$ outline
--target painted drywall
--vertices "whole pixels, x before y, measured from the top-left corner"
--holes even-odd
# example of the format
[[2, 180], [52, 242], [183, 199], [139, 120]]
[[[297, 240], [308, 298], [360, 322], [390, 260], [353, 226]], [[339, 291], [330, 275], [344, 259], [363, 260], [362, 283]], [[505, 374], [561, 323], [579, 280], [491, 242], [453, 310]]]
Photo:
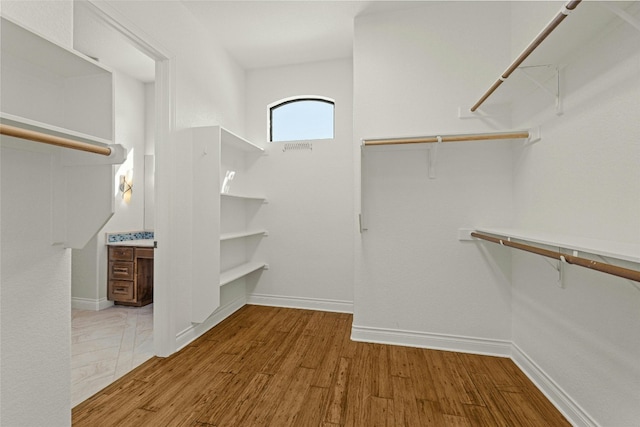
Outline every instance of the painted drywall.
[[[254, 295], [253, 301], [261, 303], [351, 311], [353, 296], [353, 236], [354, 228], [352, 172], [353, 168], [352, 129], [352, 63], [351, 58], [300, 65], [247, 71], [247, 134], [249, 139], [265, 148], [267, 156], [256, 163], [254, 173], [262, 178], [261, 184], [270, 204], [263, 206], [264, 216], [258, 220], [265, 224], [270, 235], [260, 241], [256, 257], [266, 259], [271, 266], [247, 292]], [[311, 141], [312, 149], [284, 151], [285, 143], [268, 143], [268, 106], [280, 100], [297, 96], [310, 96], [315, 95], [335, 99], [335, 139]]]
[[[363, 162], [356, 154], [356, 187], [363, 198], [362, 210], [367, 231], [356, 235], [354, 314], [354, 338], [508, 355], [511, 332], [511, 302], [510, 265], [508, 260], [491, 261], [492, 253], [483, 251], [472, 242], [458, 242], [458, 228], [483, 224], [504, 224], [512, 221], [512, 141], [445, 144], [437, 148], [434, 179], [429, 178], [429, 156], [436, 154], [423, 147], [367, 148]], [[457, 119], [458, 106], [468, 107], [487, 81], [493, 80], [496, 66], [507, 62], [509, 49], [509, 6], [501, 2], [433, 2], [423, 7], [394, 13], [363, 16], [355, 20], [354, 67], [354, 148], [359, 155], [358, 140], [369, 138], [412, 136], [491, 131], [492, 125], [484, 121]], [[364, 190], [360, 193], [360, 165]]]
[[175, 61], [175, 129], [199, 126], [221, 125], [239, 134], [244, 133], [244, 71], [212, 37], [206, 30], [180, 2], [152, 2], [153, 7], [147, 2], [124, 2], [115, 0], [105, 2], [126, 20], [125, 24], [129, 25], [142, 32], [172, 54]]
[[[0, 385], [0, 418], [2, 425], [46, 425], [59, 426], [70, 425], [70, 370], [71, 320], [70, 315], [71, 285], [70, 250], [51, 245], [51, 157], [47, 154], [2, 148], [0, 153], [1, 211], [1, 269], [0, 328], [1, 344]], [[46, 2], [21, 2], [3, 1], [0, 5], [3, 14], [66, 46], [71, 46], [72, 1]]]
[[144, 217], [145, 183], [144, 166], [146, 105], [144, 84], [122, 72], [114, 70], [115, 143], [122, 145], [127, 151], [128, 157], [124, 166], [114, 166], [115, 178], [131, 169], [133, 180], [133, 189], [131, 197], [128, 201], [124, 199], [119, 191], [115, 194], [114, 213], [109, 221], [87, 244], [83, 249], [73, 249], [72, 254], [72, 295], [74, 307], [84, 309], [103, 309], [111, 305], [107, 300], [107, 258], [106, 233], [113, 232], [139, 231], [144, 229]]
[[155, 218], [155, 160], [154, 156], [155, 152], [155, 83], [145, 83], [145, 141], [144, 174], [144, 230], [154, 230]]
[[[640, 32], [619, 20], [578, 49], [568, 51], [562, 78], [564, 115], [556, 116], [552, 100], [539, 92], [513, 103], [514, 123], [521, 127], [541, 125], [543, 139], [534, 145], [517, 148], [514, 153], [514, 189], [517, 227], [623, 242], [640, 243], [640, 52]], [[573, 266], [564, 266], [563, 288], [557, 285], [558, 273], [539, 256], [513, 252], [513, 342], [535, 365], [540, 376], [555, 386], [549, 387], [557, 396], [556, 401], [569, 400], [574, 425], [636, 426], [640, 416], [638, 401], [640, 394], [640, 322], [640, 287], [638, 283]], [[514, 6], [514, 20], [530, 14], [533, 4], [519, 3]], [[514, 26], [514, 37], [532, 37], [534, 33], [522, 34]], [[629, 10], [640, 20], [640, 4]], [[611, 261], [638, 270], [639, 264]]]

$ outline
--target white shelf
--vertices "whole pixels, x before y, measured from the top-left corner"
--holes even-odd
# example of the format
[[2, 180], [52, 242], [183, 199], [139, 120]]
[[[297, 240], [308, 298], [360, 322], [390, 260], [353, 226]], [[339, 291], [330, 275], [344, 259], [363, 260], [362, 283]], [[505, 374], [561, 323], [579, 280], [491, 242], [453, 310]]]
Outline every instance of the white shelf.
[[105, 139], [64, 128], [48, 124], [2, 112], [0, 112], [0, 123], [17, 127], [22, 129], [31, 130], [47, 134], [76, 140], [84, 142], [92, 143], [106, 146], [111, 145], [111, 141]]
[[2, 89], [2, 101], [1, 108], [3, 120], [11, 120], [13, 124], [39, 131], [89, 142], [110, 143], [113, 138], [113, 78], [111, 70], [88, 57], [34, 32], [3, 16], [0, 20], [0, 56], [2, 57], [0, 77]]
[[[640, 3], [631, 1], [582, 1], [531, 54], [518, 68], [533, 67], [527, 69], [527, 73], [537, 81], [551, 89], [557, 77], [555, 73], [555, 66], [564, 67], [573, 61], [587, 49], [599, 37], [619, 25], [628, 25], [617, 15], [599, 3], [606, 3], [627, 13], [636, 19], [640, 19]], [[494, 107], [520, 99], [524, 99], [532, 93], [541, 90], [518, 69], [490, 96], [480, 108]], [[549, 22], [560, 10], [562, 4], [558, 2], [558, 7], [549, 14]], [[505, 70], [510, 64], [505, 64], [500, 72]], [[553, 65], [546, 69], [544, 65]], [[490, 84], [496, 80], [486, 82]]]
[[220, 128], [221, 134], [221, 142], [226, 146], [248, 152], [260, 153], [264, 152], [264, 149], [246, 140], [223, 128]]
[[267, 263], [261, 262], [249, 262], [225, 271], [220, 273], [220, 285], [221, 287], [233, 281], [243, 277], [253, 272], [261, 269], [265, 267]]
[[596, 239], [538, 231], [520, 229], [485, 227], [477, 227], [476, 231], [490, 234], [534, 243], [592, 254], [599, 255], [605, 257], [640, 263], [640, 244]]
[[265, 197], [244, 195], [225, 193], [220, 193], [221, 197], [225, 197], [234, 199], [249, 200], [254, 200], [266, 202], [267, 200]]
[[248, 231], [229, 233], [224, 233], [220, 235], [220, 241], [223, 241], [248, 237], [252, 236], [265, 235], [267, 234], [267, 230], [248, 230]]

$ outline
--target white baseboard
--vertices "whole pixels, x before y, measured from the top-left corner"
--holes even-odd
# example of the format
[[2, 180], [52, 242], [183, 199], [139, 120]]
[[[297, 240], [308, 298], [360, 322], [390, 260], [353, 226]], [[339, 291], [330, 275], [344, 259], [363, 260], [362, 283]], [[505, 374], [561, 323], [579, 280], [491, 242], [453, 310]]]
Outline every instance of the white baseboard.
[[248, 304], [269, 306], [315, 310], [324, 311], [344, 313], [353, 313], [353, 301], [317, 299], [315, 298], [294, 297], [260, 294], [248, 294], [247, 301]]
[[598, 423], [593, 420], [574, 400], [523, 351], [514, 343], [512, 343], [512, 349], [511, 358], [520, 369], [568, 420], [574, 427], [597, 427]]
[[425, 348], [504, 357], [509, 357], [511, 353], [511, 341], [505, 340], [483, 339], [479, 338], [401, 330], [367, 327], [353, 325], [352, 330], [351, 339], [355, 341], [367, 342]]
[[210, 329], [221, 322], [235, 312], [244, 306], [247, 302], [246, 297], [242, 296], [220, 307], [204, 322], [200, 324], [194, 324], [177, 334], [176, 338], [177, 352], [196, 339], [205, 333]]
[[113, 301], [110, 301], [105, 298], [97, 299], [99, 300], [85, 298], [73, 297], [71, 299], [71, 305], [73, 309], [87, 310], [92, 311], [97, 311], [105, 309], [110, 307], [114, 305]]

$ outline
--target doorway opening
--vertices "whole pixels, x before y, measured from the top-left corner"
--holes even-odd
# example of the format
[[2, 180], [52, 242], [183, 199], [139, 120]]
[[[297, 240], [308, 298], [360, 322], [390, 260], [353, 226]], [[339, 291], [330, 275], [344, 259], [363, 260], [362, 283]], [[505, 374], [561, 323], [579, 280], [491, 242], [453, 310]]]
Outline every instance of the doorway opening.
[[[163, 171], [165, 149], [169, 134], [173, 128], [171, 61], [170, 56], [164, 49], [147, 41], [128, 26], [125, 18], [109, 5], [88, 0], [74, 2], [74, 49], [113, 69], [114, 99], [114, 143], [123, 145], [128, 151], [127, 163], [114, 167], [114, 215], [83, 249], [72, 252], [72, 406], [76, 405], [153, 356], [167, 356], [175, 350], [175, 336], [169, 327], [169, 304], [166, 265], [163, 245], [156, 243], [167, 235], [168, 219], [156, 214], [158, 203], [168, 203], [168, 198], [158, 191], [159, 172]], [[154, 263], [152, 279], [153, 302], [140, 307], [113, 305], [113, 296], [108, 293], [109, 250], [107, 233], [140, 236], [146, 241], [138, 240], [153, 252]], [[129, 190], [127, 198], [117, 182], [124, 176]]]

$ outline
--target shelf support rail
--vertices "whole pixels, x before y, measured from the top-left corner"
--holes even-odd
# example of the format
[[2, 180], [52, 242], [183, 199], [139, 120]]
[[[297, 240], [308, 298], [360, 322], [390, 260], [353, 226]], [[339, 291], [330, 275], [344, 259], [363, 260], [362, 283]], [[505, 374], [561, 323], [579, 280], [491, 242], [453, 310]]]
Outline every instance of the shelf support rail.
[[571, 0], [565, 4], [561, 10], [557, 14], [538, 35], [523, 51], [504, 72], [494, 83], [470, 109], [471, 112], [475, 112], [497, 89], [530, 55], [555, 29], [579, 4], [582, 0]]
[[504, 239], [487, 235], [475, 231], [470, 234], [473, 237], [494, 243], [555, 259], [565, 263], [576, 265], [616, 276], [637, 282], [640, 282], [640, 271], [626, 268], [573, 255], [565, 254], [558, 252], [521, 243], [511, 241], [510, 239]]
[[0, 134], [56, 146], [93, 153], [105, 156], [110, 156], [112, 151], [110, 147], [96, 145], [84, 142], [69, 139], [38, 132], [4, 124], [0, 124]]

